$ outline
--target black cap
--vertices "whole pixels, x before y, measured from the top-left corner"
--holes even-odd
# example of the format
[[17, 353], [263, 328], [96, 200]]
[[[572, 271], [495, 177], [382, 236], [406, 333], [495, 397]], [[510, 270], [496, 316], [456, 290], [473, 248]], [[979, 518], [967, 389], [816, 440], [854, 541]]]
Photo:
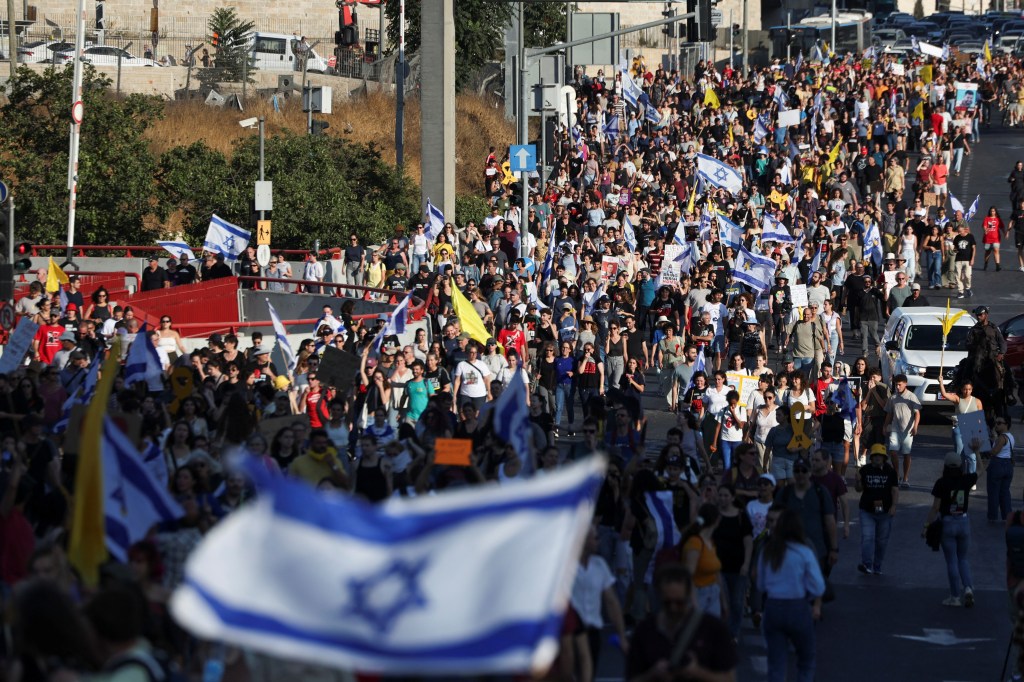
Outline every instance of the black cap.
[[977, 307], [973, 311], [973, 315], [989, 314], [989, 309], [986, 305], [982, 305]]

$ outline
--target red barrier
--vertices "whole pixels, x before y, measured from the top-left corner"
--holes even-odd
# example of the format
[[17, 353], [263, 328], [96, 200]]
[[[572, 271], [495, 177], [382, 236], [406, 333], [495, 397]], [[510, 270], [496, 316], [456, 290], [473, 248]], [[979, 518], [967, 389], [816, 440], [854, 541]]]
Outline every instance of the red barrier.
[[177, 324], [191, 323], [213, 325], [209, 320], [228, 320], [237, 321], [240, 316], [238, 293], [238, 280], [233, 276], [190, 285], [140, 292], [128, 298], [126, 302], [135, 308], [136, 316], [143, 319], [146, 323], [157, 328], [161, 316], [168, 316]]
[[[166, 252], [164, 248], [158, 245], [77, 245], [73, 247], [76, 257], [86, 257], [89, 252], [98, 252], [102, 255], [124, 252], [125, 257], [135, 257], [135, 254], [147, 254], [153, 252]], [[55, 251], [62, 253], [67, 252], [67, 245], [34, 245], [32, 249], [32, 257], [39, 257], [42, 252]], [[286, 255], [300, 255], [304, 258], [313, 251], [309, 249], [272, 249], [273, 254], [282, 253]], [[326, 255], [330, 253], [335, 258], [340, 257], [334, 254], [340, 253], [340, 248], [336, 247], [329, 249], [321, 249], [318, 255]], [[193, 249], [193, 253], [200, 253], [202, 249]]]

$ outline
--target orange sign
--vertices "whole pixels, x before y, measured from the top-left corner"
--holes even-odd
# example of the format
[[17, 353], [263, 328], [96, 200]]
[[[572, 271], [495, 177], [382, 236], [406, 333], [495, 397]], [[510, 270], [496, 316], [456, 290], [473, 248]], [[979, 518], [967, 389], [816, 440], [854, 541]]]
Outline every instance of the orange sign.
[[470, 466], [471, 462], [472, 441], [468, 439], [459, 439], [437, 438], [435, 446], [435, 464], [439, 465], [462, 466]]

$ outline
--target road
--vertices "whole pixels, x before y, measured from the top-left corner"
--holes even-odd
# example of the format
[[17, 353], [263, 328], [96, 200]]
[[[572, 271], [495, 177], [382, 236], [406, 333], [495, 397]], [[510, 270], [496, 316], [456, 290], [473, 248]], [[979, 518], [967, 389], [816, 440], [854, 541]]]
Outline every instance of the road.
[[[859, 574], [859, 528], [855, 521], [849, 538], [841, 542], [840, 559], [831, 576], [838, 598], [825, 607], [823, 620], [817, 627], [818, 679], [833, 682], [860, 682], [866, 678], [878, 682], [915, 680], [995, 682], [999, 679], [1012, 627], [1007, 614], [1005, 582], [1005, 549], [1002, 526], [988, 524], [985, 517], [986, 496], [984, 475], [971, 499], [971, 566], [977, 603], [972, 610], [943, 607], [940, 602], [949, 594], [942, 553], [931, 552], [919, 535], [931, 501], [930, 488], [941, 472], [943, 456], [952, 449], [948, 412], [928, 415], [915, 442], [911, 490], [902, 492], [882, 577]], [[965, 159], [960, 177], [950, 177], [950, 190], [967, 206], [980, 194], [979, 211], [971, 227], [980, 247], [974, 274], [974, 298], [951, 301], [952, 306], [967, 309], [983, 303], [990, 307], [992, 321], [998, 323], [1024, 310], [1024, 274], [1018, 270], [1013, 243], [1003, 243], [1004, 270], [982, 271], [980, 220], [993, 204], [1006, 220], [1011, 212], [1006, 177], [1018, 158], [1024, 160], [1024, 130], [982, 130], [982, 140]], [[760, 633], [746, 620], [740, 639], [740, 681], [766, 680], [766, 653]], [[648, 398], [649, 438], [658, 448], [673, 420], [672, 415], [659, 411], [662, 402]], [[601, 681], [622, 680], [622, 660], [617, 651], [605, 646], [596, 678]], [[856, 516], [858, 496], [852, 485], [856, 470], [853, 466], [847, 473], [851, 513]], [[1024, 475], [1016, 474], [1012, 489], [1015, 509], [1021, 506]], [[1018, 443], [1024, 443], [1024, 430], [1017, 407], [1012, 430]], [[945, 305], [945, 299], [931, 295], [944, 293], [926, 291], [932, 305]], [[855, 357], [850, 353], [841, 359], [850, 363]], [[793, 660], [789, 679], [795, 679]], [[647, 386], [658, 386], [651, 376]]]

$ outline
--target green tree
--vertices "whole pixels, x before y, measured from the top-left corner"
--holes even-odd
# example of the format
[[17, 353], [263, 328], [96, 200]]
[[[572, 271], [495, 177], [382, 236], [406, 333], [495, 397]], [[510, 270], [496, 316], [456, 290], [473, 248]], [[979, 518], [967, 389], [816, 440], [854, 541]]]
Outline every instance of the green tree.
[[[218, 45], [214, 56], [216, 69], [213, 80], [240, 82], [246, 69], [255, 69], [252, 64], [245, 66], [249, 54], [248, 35], [255, 27], [254, 21], [244, 21], [238, 17], [236, 9], [232, 7], [221, 7], [214, 10], [208, 22], [211, 44], [214, 33], [218, 36]], [[200, 74], [200, 80], [204, 78], [205, 74]]]
[[[556, 42], [564, 42], [566, 35], [566, 3], [558, 2], [540, 2], [526, 4], [525, 26], [526, 44], [531, 47], [546, 47], [552, 45]], [[574, 9], [578, 9], [578, 6], [574, 5]]]
[[[154, 197], [156, 165], [142, 134], [162, 113], [162, 104], [157, 98], [140, 95], [116, 96], [108, 89], [112, 81], [99, 75], [87, 63], [83, 75], [84, 118], [81, 129], [76, 210], [76, 243], [138, 243], [144, 219], [155, 213]], [[9, 100], [0, 109], [0, 153], [6, 177], [14, 180], [18, 198], [18, 225], [31, 227], [31, 238], [39, 243], [65, 243], [67, 219], [68, 128], [73, 66], [36, 73], [23, 66], [3, 89]]]
[[[273, 248], [309, 248], [317, 238], [327, 247], [345, 244], [349, 233], [354, 231], [367, 241], [379, 242], [398, 225], [418, 219], [419, 189], [408, 178], [383, 161], [377, 149], [331, 136], [313, 136], [287, 131], [281, 135], [268, 138], [265, 143], [265, 177], [274, 183], [274, 211], [268, 216], [273, 222]], [[201, 144], [172, 150], [162, 156], [159, 175], [162, 200], [184, 212], [184, 231], [190, 243], [201, 242], [205, 235], [211, 212], [242, 226], [251, 225], [250, 206], [254, 181], [258, 178], [259, 158], [258, 138], [247, 138], [237, 143], [231, 161]]]
[[[517, 5], [497, 0], [455, 0], [454, 5], [454, 16], [456, 43], [456, 86], [460, 88], [467, 83], [476, 71], [487, 62], [494, 59], [503, 43], [503, 34], [512, 19]], [[408, 0], [405, 4], [406, 26], [406, 54], [419, 52], [421, 42], [420, 28], [421, 14], [420, 1]], [[387, 38], [392, 51], [398, 48], [398, 20], [399, 0], [386, 0], [385, 12], [388, 19]]]

